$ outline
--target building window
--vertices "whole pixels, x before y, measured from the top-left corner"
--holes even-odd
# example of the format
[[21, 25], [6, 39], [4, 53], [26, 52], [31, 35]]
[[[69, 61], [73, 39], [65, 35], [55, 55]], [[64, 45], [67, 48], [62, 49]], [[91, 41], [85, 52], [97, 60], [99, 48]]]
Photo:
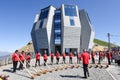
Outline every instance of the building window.
[[72, 19], [70, 19], [70, 25], [72, 26], [76, 25], [74, 23], [74, 20]]
[[43, 19], [48, 17], [49, 9], [49, 7], [42, 9], [40, 15], [39, 20]]
[[55, 35], [55, 39], [60, 39], [61, 37], [61, 36], [60, 32], [56, 32]]
[[61, 11], [62, 10], [59, 9], [55, 10], [54, 21], [54, 25], [55, 35], [54, 33], [55, 44], [61, 44]]
[[41, 19], [40, 23], [39, 28], [42, 28], [43, 24], [43, 21]]
[[64, 8], [65, 12], [64, 10], [65, 14], [65, 16], [77, 16], [76, 9], [76, 7], [71, 5], [65, 5]]

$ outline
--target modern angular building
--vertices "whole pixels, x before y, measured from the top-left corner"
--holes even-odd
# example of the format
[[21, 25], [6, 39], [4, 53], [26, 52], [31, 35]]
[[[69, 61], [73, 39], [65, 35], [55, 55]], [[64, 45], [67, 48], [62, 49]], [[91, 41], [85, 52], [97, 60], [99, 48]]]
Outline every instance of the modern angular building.
[[69, 53], [70, 51], [73, 52], [80, 52], [84, 49], [92, 49], [93, 45], [94, 36], [94, 32], [89, 18], [87, 12], [84, 10], [79, 10], [77, 5], [66, 5], [62, 4], [60, 8], [56, 8], [52, 6], [49, 6], [45, 8], [41, 9], [40, 13], [36, 15], [35, 19], [31, 33], [33, 44], [35, 52], [38, 51], [39, 51], [43, 54], [46, 49], [48, 56], [50, 52], [54, 52], [59, 51], [60, 53], [64, 52]]

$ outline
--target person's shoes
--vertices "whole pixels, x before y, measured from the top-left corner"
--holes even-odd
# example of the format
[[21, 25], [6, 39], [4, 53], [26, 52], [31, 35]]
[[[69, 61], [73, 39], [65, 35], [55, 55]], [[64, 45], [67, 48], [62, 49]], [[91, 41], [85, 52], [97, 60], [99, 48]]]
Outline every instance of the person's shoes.
[[86, 78], [87, 80], [87, 77], [83, 77], [81, 78]]
[[88, 76], [89, 77], [90, 77], [89, 73]]
[[15, 73], [17, 71], [12, 71], [12, 73]]

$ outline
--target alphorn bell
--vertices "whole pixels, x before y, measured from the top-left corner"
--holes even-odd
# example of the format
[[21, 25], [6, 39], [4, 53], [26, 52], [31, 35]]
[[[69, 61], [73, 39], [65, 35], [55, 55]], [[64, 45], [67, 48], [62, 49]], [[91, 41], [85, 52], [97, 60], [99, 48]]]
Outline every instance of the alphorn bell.
[[53, 72], [53, 69], [50, 68], [47, 63], [45, 63], [47, 67], [49, 72]]
[[103, 67], [101, 61], [100, 64], [100, 68], [102, 68]]
[[109, 67], [108, 62], [108, 60], [106, 60], [106, 68], [108, 68]]
[[34, 78], [35, 80], [36, 76], [35, 74], [31, 74], [30, 72], [22, 62], [17, 55], [19, 61], [20, 61], [25, 68], [25, 69], [29, 75], [30, 75], [33, 80]]
[[33, 68], [31, 64], [27, 62], [25, 58], [24, 58], [26, 63], [29, 64], [32, 69], [39, 75], [43, 74], [39, 72], [34, 68], [34, 66]]
[[89, 68], [92, 68], [93, 67], [91, 63], [89, 66]]
[[98, 64], [95, 64], [95, 68], [99, 67], [98, 66]]

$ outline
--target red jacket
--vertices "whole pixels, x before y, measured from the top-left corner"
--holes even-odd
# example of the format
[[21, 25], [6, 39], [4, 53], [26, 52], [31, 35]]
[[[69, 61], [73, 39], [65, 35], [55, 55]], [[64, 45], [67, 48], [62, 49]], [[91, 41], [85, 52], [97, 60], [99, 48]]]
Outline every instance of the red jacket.
[[95, 55], [92, 51], [91, 56], [93, 59]]
[[73, 54], [71, 53], [69, 53], [69, 58], [72, 58]]
[[43, 58], [45, 59], [43, 60], [47, 60], [48, 59], [47, 54], [44, 54]]
[[62, 55], [64, 59], [66, 56], [66, 54], [64, 53]]
[[51, 58], [54, 58], [54, 54], [52, 53], [50, 54]]
[[29, 61], [31, 60], [31, 56], [30, 55], [26, 55], [26, 60]]
[[40, 60], [40, 55], [41, 57], [40, 53], [36, 53], [36, 60]]
[[111, 58], [111, 56], [110, 52], [107, 52], [107, 53], [106, 57], [109, 58]]
[[21, 53], [19, 56], [20, 60], [23, 61], [25, 60], [25, 56], [24, 53]]
[[81, 54], [78, 54], [78, 59], [82, 60], [81, 59]]
[[103, 57], [103, 52], [99, 52], [99, 58]]
[[89, 64], [90, 55], [86, 52], [83, 52], [81, 55], [81, 57], [84, 65], [85, 64]]
[[56, 58], [60, 58], [60, 53], [56, 53]]
[[13, 61], [18, 61], [19, 59], [18, 53], [13, 53], [12, 58]]
[[77, 52], [77, 58], [79, 58], [79, 54]]

